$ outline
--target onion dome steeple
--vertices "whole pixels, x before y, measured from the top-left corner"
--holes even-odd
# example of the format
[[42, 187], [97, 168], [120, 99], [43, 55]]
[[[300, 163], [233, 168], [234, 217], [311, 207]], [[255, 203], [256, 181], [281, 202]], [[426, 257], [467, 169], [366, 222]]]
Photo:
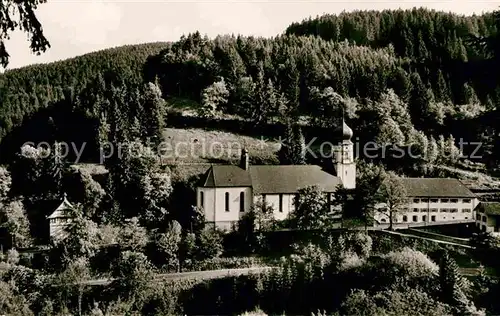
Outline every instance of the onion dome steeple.
[[353, 130], [346, 124], [344, 120], [342, 120], [342, 140], [351, 140], [351, 139], [353, 135]]

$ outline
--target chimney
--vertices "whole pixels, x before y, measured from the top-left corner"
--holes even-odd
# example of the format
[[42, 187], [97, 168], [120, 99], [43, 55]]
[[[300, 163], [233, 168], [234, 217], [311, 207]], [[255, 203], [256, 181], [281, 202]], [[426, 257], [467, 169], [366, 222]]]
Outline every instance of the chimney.
[[243, 147], [241, 154], [240, 167], [245, 170], [248, 170], [249, 166], [249, 158], [248, 151], [244, 148]]

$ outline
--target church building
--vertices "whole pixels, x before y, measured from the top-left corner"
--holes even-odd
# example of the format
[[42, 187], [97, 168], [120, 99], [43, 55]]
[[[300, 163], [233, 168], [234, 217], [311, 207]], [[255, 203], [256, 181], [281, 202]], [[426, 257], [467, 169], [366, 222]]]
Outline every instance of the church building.
[[333, 149], [334, 153], [333, 158], [335, 172], [333, 174], [316, 165], [250, 165], [248, 152], [243, 148], [239, 165], [212, 165], [205, 174], [202, 183], [197, 189], [197, 206], [204, 210], [207, 223], [212, 223], [217, 227], [224, 230], [231, 230], [242, 216], [251, 209], [253, 204], [260, 200], [271, 206], [274, 211], [274, 217], [278, 220], [286, 219], [294, 208], [294, 198], [298, 191], [309, 186], [317, 186], [331, 198], [339, 184], [348, 189], [354, 189], [356, 185], [356, 165], [354, 159], [354, 148], [352, 140], [353, 132], [343, 121], [340, 141]]

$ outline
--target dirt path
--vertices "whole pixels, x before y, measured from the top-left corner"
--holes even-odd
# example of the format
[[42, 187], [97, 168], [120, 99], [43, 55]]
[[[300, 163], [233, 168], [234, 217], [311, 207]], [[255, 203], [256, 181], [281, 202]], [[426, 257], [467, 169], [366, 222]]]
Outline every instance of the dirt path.
[[[211, 279], [220, 278], [228, 276], [234, 276], [245, 275], [253, 273], [261, 273], [265, 271], [269, 270], [273, 267], [254, 267], [250, 268], [230, 269], [217, 270], [199, 271], [177, 273], [161, 274], [157, 274], [154, 279], [156, 282], [163, 281], [168, 281], [182, 279], [197, 279], [204, 280]], [[93, 286], [104, 285], [111, 283], [115, 279], [100, 279], [96, 280], [92, 280], [84, 282], [85, 284]]]

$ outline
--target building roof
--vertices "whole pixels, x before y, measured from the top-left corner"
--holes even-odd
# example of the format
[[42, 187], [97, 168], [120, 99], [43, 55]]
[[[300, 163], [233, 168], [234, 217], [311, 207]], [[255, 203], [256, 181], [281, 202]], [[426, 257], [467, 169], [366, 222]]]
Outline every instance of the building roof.
[[252, 182], [249, 171], [245, 170], [240, 167], [236, 165], [217, 165], [213, 166], [207, 171], [205, 181], [203, 185], [205, 187], [252, 187]]
[[445, 178], [401, 178], [402, 182], [406, 189], [408, 197], [468, 197], [473, 198], [477, 196], [467, 188], [459, 179]]
[[321, 167], [313, 165], [282, 165], [278, 166], [266, 165], [261, 165], [257, 166], [249, 166], [254, 191], [256, 194], [269, 193], [294, 193], [303, 188], [310, 186], [317, 185], [323, 191], [328, 192], [332, 192], [336, 191], [338, 185], [342, 183], [339, 177], [337, 177], [323, 170]]
[[318, 186], [323, 191], [330, 192], [334, 192], [338, 185], [342, 183], [339, 178], [325, 171], [318, 166], [312, 165], [254, 165], [245, 170], [238, 166], [234, 165], [217, 165], [210, 168], [205, 175], [202, 187], [252, 187], [255, 194], [265, 194], [294, 193], [303, 188], [314, 185]]
[[500, 202], [481, 202], [479, 206], [481, 212], [487, 215], [500, 215]]
[[60, 218], [64, 218], [69, 216], [66, 213], [67, 210], [69, 210], [73, 209], [73, 205], [67, 200], [66, 193], [62, 202], [51, 215], [47, 216], [47, 219]]

